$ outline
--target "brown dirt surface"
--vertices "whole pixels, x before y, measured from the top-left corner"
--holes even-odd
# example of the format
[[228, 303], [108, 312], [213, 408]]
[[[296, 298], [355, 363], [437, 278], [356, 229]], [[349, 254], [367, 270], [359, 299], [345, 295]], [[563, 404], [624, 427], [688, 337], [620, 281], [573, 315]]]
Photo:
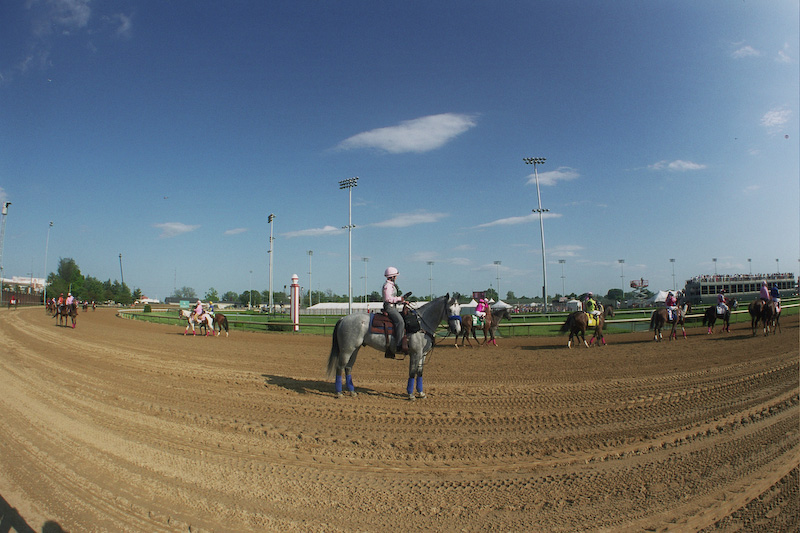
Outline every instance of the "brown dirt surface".
[[386, 361], [381, 353], [364, 347], [353, 372], [359, 397], [334, 398], [332, 381], [325, 375], [331, 337], [299, 334], [231, 332], [229, 338], [184, 337], [183, 328], [122, 319], [112, 310], [80, 312], [76, 329], [60, 327], [40, 309], [0, 310], [0, 531], [373, 531], [396, 530], [484, 531], [797, 531], [800, 451], [799, 338], [798, 316], [785, 317], [781, 334], [753, 338], [747, 324], [737, 324], [731, 333], [706, 335], [704, 328], [689, 329], [689, 339], [655, 343], [648, 333], [608, 336], [609, 346], [566, 349], [566, 337], [499, 339], [499, 347], [453, 348], [450, 339], [435, 349], [425, 369], [426, 400], [406, 401], [407, 361]]

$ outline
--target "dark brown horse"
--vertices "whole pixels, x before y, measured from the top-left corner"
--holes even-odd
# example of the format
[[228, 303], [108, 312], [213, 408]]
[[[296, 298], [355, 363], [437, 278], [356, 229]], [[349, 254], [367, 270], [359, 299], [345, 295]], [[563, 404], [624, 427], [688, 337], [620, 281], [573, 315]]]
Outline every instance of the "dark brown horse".
[[654, 339], [660, 342], [662, 339], [662, 330], [665, 324], [671, 324], [672, 328], [668, 338], [672, 340], [674, 337], [677, 341], [677, 325], [680, 325], [684, 339], [686, 338], [685, 317], [690, 313], [691, 307], [690, 303], [685, 303], [683, 307], [679, 307], [673, 315], [672, 320], [669, 319], [667, 308], [658, 309], [652, 312], [649, 330], [654, 330]]
[[72, 328], [74, 329], [76, 326], [76, 321], [78, 313], [77, 302], [73, 302], [71, 305], [63, 304], [61, 305], [54, 316], [58, 316], [58, 326], [62, 325], [62, 320], [64, 326], [68, 326], [67, 317], [71, 318]]
[[708, 324], [708, 329], [707, 334], [712, 334], [715, 323], [718, 319], [723, 321], [723, 326], [722, 330], [726, 332], [730, 332], [730, 325], [731, 309], [735, 309], [738, 305], [735, 299], [728, 303], [725, 313], [719, 313], [718, 305], [710, 306], [705, 312], [702, 325]]
[[220, 336], [223, 328], [224, 327], [226, 334], [227, 338], [229, 331], [229, 327], [227, 317], [221, 313], [218, 312], [214, 314], [214, 321], [215, 327], [218, 331]]
[[780, 328], [779, 323], [780, 312], [775, 301], [765, 301], [759, 297], [749, 304], [748, 311], [751, 316], [751, 326], [754, 337], [756, 334], [756, 329], [760, 320], [763, 325], [763, 331], [765, 336], [769, 334], [770, 327], [773, 327], [773, 334]]
[[495, 335], [498, 326], [503, 319], [510, 319], [510, 315], [507, 309], [494, 309], [488, 308], [481, 327], [475, 327], [473, 315], [461, 316], [461, 331], [456, 334], [455, 342], [455, 346], [458, 347], [458, 337], [462, 337], [462, 345], [463, 347], [465, 340], [469, 347], [473, 347], [469, 338], [470, 334], [477, 343], [479, 342], [476, 335], [477, 331], [482, 330], [484, 336], [483, 341], [480, 345], [488, 343], [497, 346]]
[[578, 338], [583, 341], [584, 345], [588, 347], [597, 339], [599, 344], [606, 345], [603, 332], [606, 317], [614, 317], [614, 309], [612, 305], [604, 308], [599, 316], [597, 316], [593, 335], [588, 344], [585, 338], [585, 332], [590, 327], [589, 322], [589, 314], [583, 311], [577, 311], [570, 314], [565, 322], [560, 329], [561, 332], [570, 331], [568, 343], [568, 348], [571, 348], [573, 338]]

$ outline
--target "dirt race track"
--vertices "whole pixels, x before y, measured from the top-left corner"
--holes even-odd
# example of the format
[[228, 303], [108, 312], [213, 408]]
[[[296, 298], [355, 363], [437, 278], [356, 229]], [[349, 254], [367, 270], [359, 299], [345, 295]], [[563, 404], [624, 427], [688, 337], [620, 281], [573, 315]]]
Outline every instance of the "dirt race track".
[[500, 339], [499, 346], [456, 350], [448, 342], [435, 349], [425, 371], [426, 400], [404, 400], [408, 361], [391, 361], [365, 347], [353, 371], [359, 397], [334, 399], [332, 381], [325, 376], [330, 337], [232, 332], [229, 338], [184, 338], [182, 328], [121, 319], [111, 310], [80, 312], [76, 329], [60, 327], [40, 309], [0, 310], [0, 531], [375, 531], [430, 530], [453, 531], [797, 531], [800, 524], [798, 481], [800, 459], [799, 332], [797, 316], [784, 318], [782, 334], [752, 338], [748, 325], [738, 324], [730, 334], [705, 335], [705, 329], [691, 329], [689, 339], [655, 344], [648, 334], [615, 335], [606, 347], [566, 349], [566, 337]]

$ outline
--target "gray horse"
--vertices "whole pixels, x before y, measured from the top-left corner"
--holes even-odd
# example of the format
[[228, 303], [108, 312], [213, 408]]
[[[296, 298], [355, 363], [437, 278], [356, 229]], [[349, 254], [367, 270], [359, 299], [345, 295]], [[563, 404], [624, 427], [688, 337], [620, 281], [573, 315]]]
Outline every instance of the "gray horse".
[[[346, 375], [346, 386], [350, 396], [356, 396], [351, 374], [359, 349], [363, 346], [369, 346], [382, 352], [386, 350], [387, 339], [383, 333], [374, 333], [369, 330], [373, 314], [359, 313], [345, 316], [338, 321], [334, 327], [331, 352], [328, 360], [327, 371], [329, 377], [335, 373], [336, 398], [342, 397], [342, 374]], [[434, 337], [437, 327], [448, 314], [448, 309], [452, 302], [448, 294], [421, 306], [416, 312], [418, 316], [421, 328], [418, 332], [408, 334], [409, 362], [409, 374], [407, 386], [408, 400], [416, 399], [414, 392], [415, 384], [418, 398], [424, 398], [422, 374], [427, 354], [431, 351], [434, 345]]]

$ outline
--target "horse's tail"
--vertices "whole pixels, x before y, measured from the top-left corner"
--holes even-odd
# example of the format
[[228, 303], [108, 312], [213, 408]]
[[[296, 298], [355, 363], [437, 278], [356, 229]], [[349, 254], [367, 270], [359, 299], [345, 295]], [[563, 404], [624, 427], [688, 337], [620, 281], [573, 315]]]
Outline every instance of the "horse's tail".
[[570, 314], [564, 324], [560, 327], [560, 332], [566, 332], [570, 330], [572, 326], [572, 324], [574, 320], [574, 315]]
[[335, 372], [339, 357], [340, 350], [338, 340], [338, 332], [341, 321], [341, 318], [334, 326], [331, 351], [329, 357], [327, 365], [327, 375], [329, 378], [333, 376]]
[[656, 324], [656, 320], [657, 312], [655, 311], [653, 311], [651, 315], [649, 330], [653, 330], [654, 329]]

